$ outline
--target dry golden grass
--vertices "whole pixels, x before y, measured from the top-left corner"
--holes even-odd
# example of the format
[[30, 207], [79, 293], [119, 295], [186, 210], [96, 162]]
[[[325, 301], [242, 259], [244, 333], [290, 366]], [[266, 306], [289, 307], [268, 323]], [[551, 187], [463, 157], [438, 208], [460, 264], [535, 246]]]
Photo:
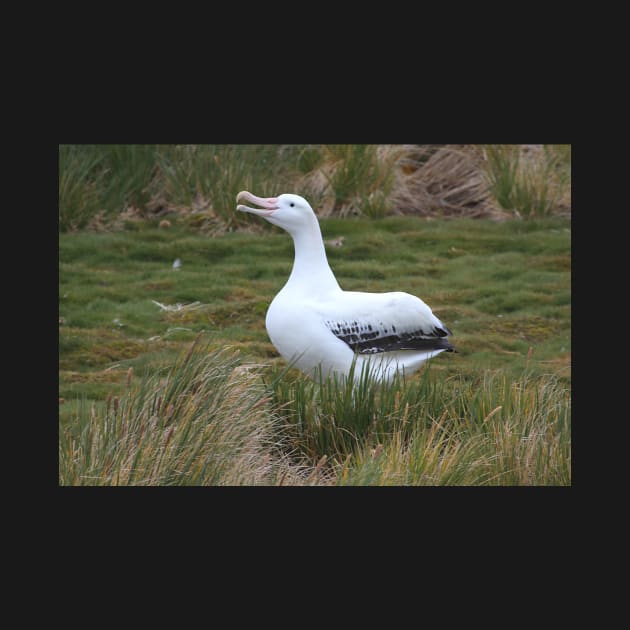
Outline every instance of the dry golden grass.
[[132, 370], [127, 370], [127, 391], [122, 397], [108, 396], [104, 406], [79, 406], [76, 413], [60, 433], [59, 452], [59, 485], [278, 485], [310, 485], [320, 478], [319, 472], [290, 461], [290, 454], [282, 450], [282, 432], [254, 366], [244, 366], [227, 350], [196, 349], [195, 341], [165, 376], [156, 374], [143, 381], [139, 388], [131, 388]]
[[475, 145], [408, 145], [406, 149], [404, 158], [400, 161], [397, 176], [397, 184], [393, 190], [394, 204], [400, 214], [440, 215], [482, 217], [489, 217], [501, 214], [492, 200], [484, 174], [484, 159], [479, 147]]

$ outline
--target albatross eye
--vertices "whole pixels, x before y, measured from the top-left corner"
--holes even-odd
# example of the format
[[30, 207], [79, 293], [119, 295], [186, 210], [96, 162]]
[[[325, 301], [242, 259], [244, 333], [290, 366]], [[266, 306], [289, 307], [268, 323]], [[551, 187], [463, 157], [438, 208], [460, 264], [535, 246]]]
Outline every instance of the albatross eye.
[[290, 207], [294, 207], [295, 205], [294, 201], [293, 203], [292, 201], [290, 204]]

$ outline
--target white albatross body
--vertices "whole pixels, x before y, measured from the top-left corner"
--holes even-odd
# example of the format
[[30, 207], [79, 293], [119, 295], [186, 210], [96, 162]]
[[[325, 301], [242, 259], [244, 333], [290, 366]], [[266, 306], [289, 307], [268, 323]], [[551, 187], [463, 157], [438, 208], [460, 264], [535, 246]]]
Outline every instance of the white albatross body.
[[358, 380], [366, 367], [375, 380], [390, 380], [396, 372], [410, 373], [416, 370], [428, 359], [444, 351], [454, 351], [446, 338], [451, 332], [418, 297], [403, 292], [369, 293], [342, 290], [328, 264], [321, 232], [317, 218], [308, 202], [298, 195], [284, 194], [274, 198], [259, 198], [244, 190], [237, 197], [237, 202], [247, 199], [263, 209], [238, 204], [237, 209], [259, 215], [289, 232], [293, 238], [295, 251], [294, 265], [288, 281], [270, 304], [266, 317], [266, 327], [271, 341], [281, 355], [290, 363], [315, 379], [329, 375], [348, 376], [355, 361], [354, 376]]

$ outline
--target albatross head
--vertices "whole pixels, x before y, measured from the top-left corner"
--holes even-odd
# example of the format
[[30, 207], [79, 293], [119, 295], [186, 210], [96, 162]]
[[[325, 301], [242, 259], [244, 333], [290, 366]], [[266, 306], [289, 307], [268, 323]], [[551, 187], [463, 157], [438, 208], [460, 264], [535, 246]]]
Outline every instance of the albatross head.
[[247, 191], [240, 191], [236, 199], [238, 203], [244, 200], [260, 207], [256, 208], [245, 205], [237, 204], [237, 210], [254, 214], [264, 218], [271, 223], [285, 229], [290, 233], [312, 223], [315, 216], [314, 212], [310, 205], [303, 197], [293, 194], [282, 194], [277, 197], [264, 198], [258, 197]]

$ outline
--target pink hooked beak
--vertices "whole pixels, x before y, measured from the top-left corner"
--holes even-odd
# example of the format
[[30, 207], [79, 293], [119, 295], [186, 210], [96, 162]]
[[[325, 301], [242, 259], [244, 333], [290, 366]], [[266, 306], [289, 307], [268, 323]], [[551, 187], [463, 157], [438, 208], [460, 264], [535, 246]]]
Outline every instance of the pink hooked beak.
[[254, 208], [244, 205], [237, 205], [237, 210], [254, 214], [265, 217], [270, 216], [274, 211], [278, 209], [278, 198], [275, 197], [265, 198], [258, 197], [247, 191], [240, 191], [236, 198], [237, 203], [242, 200], [248, 201], [257, 205], [265, 209]]

